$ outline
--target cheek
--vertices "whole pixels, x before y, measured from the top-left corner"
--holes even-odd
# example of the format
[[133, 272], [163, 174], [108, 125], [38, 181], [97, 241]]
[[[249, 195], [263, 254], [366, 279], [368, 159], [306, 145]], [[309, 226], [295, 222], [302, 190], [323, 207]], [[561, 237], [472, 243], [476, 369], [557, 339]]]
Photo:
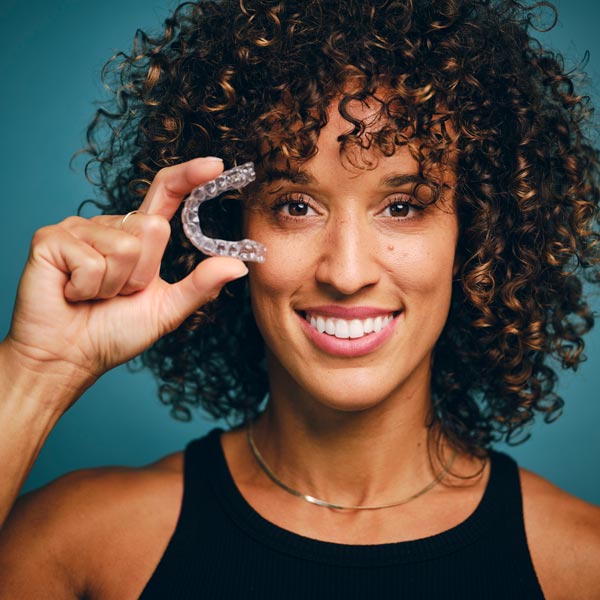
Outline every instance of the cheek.
[[266, 243], [267, 251], [265, 263], [255, 263], [249, 266], [249, 273], [251, 285], [258, 291], [262, 293], [278, 295], [282, 293], [288, 294], [303, 281], [305, 281], [310, 268], [311, 262], [302, 244], [294, 244], [292, 239], [285, 243], [275, 244], [271, 241]]
[[303, 281], [307, 281], [313, 260], [308, 251], [308, 245], [305, 236], [291, 234], [276, 230], [273, 226], [265, 222], [264, 216], [257, 212], [249, 212], [245, 214], [243, 236], [263, 243], [267, 249], [265, 262], [248, 264], [250, 284], [253, 296], [274, 298], [283, 295], [289, 295]]
[[385, 250], [385, 271], [406, 291], [427, 293], [438, 292], [452, 283], [454, 260], [454, 249], [452, 244], [433, 244], [426, 238], [412, 239], [410, 244], [398, 244], [388, 245]]
[[277, 353], [281, 351], [289, 341], [290, 327], [295, 315], [290, 309], [296, 297], [304, 290], [311, 280], [309, 270], [306, 266], [306, 260], [300, 250], [291, 245], [279, 246], [267, 245], [267, 257], [264, 263], [258, 264], [249, 264], [249, 284], [251, 304], [256, 323], [268, 348]]
[[266, 262], [248, 264], [251, 302], [256, 321], [266, 340], [272, 337], [270, 333], [276, 332], [279, 337], [285, 334], [285, 325], [293, 315], [289, 310], [295, 298], [306, 290], [314, 280], [313, 258], [306, 252], [306, 245], [295, 241], [292, 236], [287, 239], [277, 236], [259, 240], [267, 246]]

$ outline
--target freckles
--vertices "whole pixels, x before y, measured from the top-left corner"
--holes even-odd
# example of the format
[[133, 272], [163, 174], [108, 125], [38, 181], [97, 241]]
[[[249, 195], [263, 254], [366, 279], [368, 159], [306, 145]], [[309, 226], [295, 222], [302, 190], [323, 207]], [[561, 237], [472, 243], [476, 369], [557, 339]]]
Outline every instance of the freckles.
[[414, 270], [417, 264], [422, 262], [422, 258], [419, 254], [419, 249], [412, 246], [408, 247], [402, 244], [389, 243], [385, 245], [385, 252], [382, 251], [380, 255], [385, 259], [386, 270], [393, 272], [397, 272], [409, 270]]
[[271, 296], [288, 293], [310, 278], [312, 271], [310, 262], [303, 253], [301, 246], [292, 244], [284, 245], [277, 244], [267, 247], [267, 256], [264, 263], [249, 265], [251, 272], [251, 278], [257, 290], [260, 289]]
[[406, 246], [402, 244], [386, 243], [382, 248], [381, 256], [386, 256], [381, 262], [383, 269], [389, 277], [406, 291], [410, 291], [414, 293], [437, 294], [445, 281], [447, 271], [453, 267], [447, 256], [433, 250], [428, 244], [416, 242]]
[[254, 269], [251, 269], [250, 277], [251, 289], [257, 293], [263, 295], [268, 298], [272, 298], [282, 286], [283, 281], [282, 276], [284, 273], [278, 264], [272, 264], [276, 261], [271, 259], [270, 265], [268, 260], [273, 257], [267, 257], [265, 263], [258, 265], [253, 265]]

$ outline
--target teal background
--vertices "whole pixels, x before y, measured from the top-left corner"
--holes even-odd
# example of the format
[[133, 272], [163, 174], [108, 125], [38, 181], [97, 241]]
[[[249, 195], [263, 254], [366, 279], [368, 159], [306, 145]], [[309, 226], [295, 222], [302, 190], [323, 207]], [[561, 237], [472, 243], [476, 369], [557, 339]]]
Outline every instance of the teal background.
[[[104, 62], [116, 49], [129, 49], [136, 28], [156, 29], [177, 3], [154, 0], [103, 0], [99, 3], [80, 0], [29, 1], [2, 0], [0, 11], [0, 111], [2, 127], [0, 150], [1, 185], [0, 250], [1, 254], [0, 339], [8, 332], [15, 293], [33, 232], [41, 226], [58, 221], [75, 212], [81, 200], [94, 194], [80, 169], [74, 171], [69, 168], [70, 156], [83, 145], [85, 128], [94, 111], [94, 102], [104, 96], [98, 75]], [[200, 415], [190, 423], [176, 423], [158, 401], [156, 384], [149, 373], [131, 373], [123, 366], [105, 375], [59, 422], [46, 444], [25, 486], [28, 490], [73, 469], [108, 464], [141, 465], [184, 447], [187, 441], [204, 433], [215, 424]], [[600, 420], [600, 329], [588, 338], [588, 362], [574, 375], [563, 376], [560, 391], [567, 401], [564, 416], [552, 425], [536, 424], [528, 443], [508, 450], [522, 465], [535, 471], [572, 493], [600, 505], [600, 440], [597, 433]], [[548, 44], [565, 53], [568, 65], [579, 63], [587, 49], [592, 53], [587, 69], [593, 82], [585, 88], [600, 106], [597, 82], [600, 82], [600, 42], [596, 27], [600, 10], [592, 0], [563, 0], [559, 5], [560, 23], [554, 31], [540, 37]], [[595, 309], [600, 309], [600, 300], [596, 296]], [[40, 297], [40, 311], [45, 309]]]

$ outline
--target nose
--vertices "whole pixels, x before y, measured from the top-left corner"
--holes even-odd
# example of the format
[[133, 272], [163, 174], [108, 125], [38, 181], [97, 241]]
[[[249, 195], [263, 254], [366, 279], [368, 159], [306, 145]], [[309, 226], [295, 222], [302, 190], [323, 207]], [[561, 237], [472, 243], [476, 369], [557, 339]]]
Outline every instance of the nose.
[[355, 294], [364, 288], [376, 284], [379, 280], [381, 272], [376, 257], [376, 239], [367, 222], [356, 215], [350, 215], [331, 220], [322, 238], [317, 267], [315, 275], [318, 282], [328, 286], [341, 295], [350, 295]]

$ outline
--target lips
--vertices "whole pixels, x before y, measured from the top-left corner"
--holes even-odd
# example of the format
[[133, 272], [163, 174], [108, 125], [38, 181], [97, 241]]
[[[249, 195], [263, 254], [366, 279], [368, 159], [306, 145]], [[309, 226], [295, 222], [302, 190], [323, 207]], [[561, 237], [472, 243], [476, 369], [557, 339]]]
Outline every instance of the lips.
[[310, 313], [307, 312], [305, 316], [306, 321], [315, 329], [320, 333], [325, 333], [340, 339], [358, 339], [372, 333], [378, 333], [392, 321], [394, 317], [393, 312], [383, 316], [369, 317], [365, 319], [349, 319], [329, 317], [325, 315]]
[[321, 350], [331, 355], [343, 357], [353, 357], [365, 355], [377, 349], [391, 336], [402, 311], [393, 312], [388, 310], [365, 307], [350, 308], [330, 306], [312, 308], [297, 312], [301, 325], [309, 339]]

